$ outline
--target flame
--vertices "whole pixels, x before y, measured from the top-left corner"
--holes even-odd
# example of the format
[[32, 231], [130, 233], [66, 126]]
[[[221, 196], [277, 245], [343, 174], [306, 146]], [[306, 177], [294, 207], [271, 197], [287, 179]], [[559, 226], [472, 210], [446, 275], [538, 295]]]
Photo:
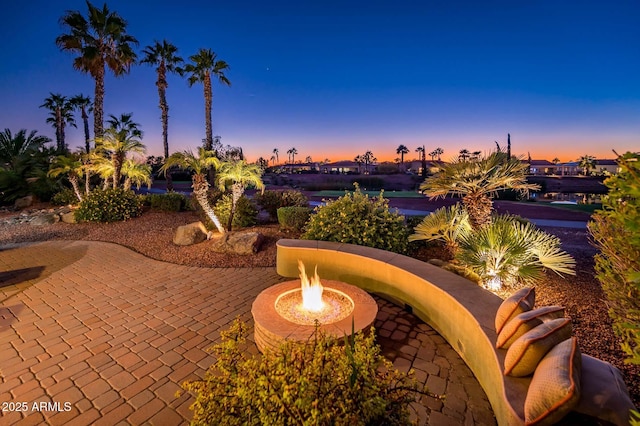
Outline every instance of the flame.
[[309, 279], [306, 274], [305, 267], [302, 261], [298, 260], [298, 264], [300, 273], [302, 296], [302, 308], [309, 311], [316, 312], [322, 310], [324, 306], [322, 299], [323, 288], [320, 281], [317, 271], [317, 264], [316, 266], [314, 276]]

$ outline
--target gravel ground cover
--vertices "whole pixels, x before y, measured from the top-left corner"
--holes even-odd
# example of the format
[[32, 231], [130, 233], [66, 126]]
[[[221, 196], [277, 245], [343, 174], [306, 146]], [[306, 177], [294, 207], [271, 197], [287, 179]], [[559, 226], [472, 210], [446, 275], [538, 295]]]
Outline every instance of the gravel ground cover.
[[[42, 226], [33, 226], [26, 223], [2, 223], [5, 219], [17, 213], [6, 212], [0, 213], [0, 244], [64, 239], [69, 240], [91, 240], [115, 242], [152, 258], [178, 264], [205, 267], [229, 267], [233, 268], [267, 266], [274, 266], [276, 253], [275, 242], [281, 238], [294, 238], [298, 236], [280, 231], [278, 225], [263, 225], [251, 229], [266, 236], [259, 252], [250, 256], [234, 256], [212, 252], [210, 240], [190, 247], [177, 246], [172, 243], [173, 231], [176, 227], [199, 220], [193, 212], [169, 213], [147, 211], [140, 217], [129, 221], [109, 224], [82, 223], [78, 224], [59, 223]], [[560, 305], [565, 307], [567, 316], [572, 320], [574, 333], [579, 339], [582, 352], [610, 362], [622, 370], [631, 395], [636, 405], [640, 405], [640, 367], [624, 364], [618, 340], [612, 331], [611, 322], [607, 314], [606, 301], [599, 282], [595, 279], [593, 256], [597, 251], [590, 243], [586, 230], [548, 227], [543, 229], [558, 236], [562, 241], [564, 249], [575, 257], [577, 264], [577, 276], [562, 278], [550, 272], [536, 286], [537, 306]], [[507, 211], [524, 217], [567, 220], [588, 220], [589, 215], [528, 203], [497, 202], [496, 206], [498, 211]], [[451, 203], [450, 199], [433, 203], [420, 199], [394, 199], [391, 204], [401, 208], [432, 210], [443, 204]]]

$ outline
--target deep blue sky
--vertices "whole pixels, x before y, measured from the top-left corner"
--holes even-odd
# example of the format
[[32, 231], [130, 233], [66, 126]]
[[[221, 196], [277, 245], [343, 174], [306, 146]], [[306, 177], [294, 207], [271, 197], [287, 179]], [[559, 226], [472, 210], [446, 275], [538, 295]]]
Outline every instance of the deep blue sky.
[[[329, 1], [268, 1], [239, 2], [187, 1], [118, 1], [109, 1], [107, 5], [129, 21], [129, 33], [139, 39], [139, 50], [163, 37], [178, 46], [185, 60], [201, 47], [210, 48], [230, 64], [231, 88], [214, 84], [213, 125], [225, 144], [242, 146], [250, 159], [271, 157], [273, 148], [279, 148], [281, 161], [293, 145], [299, 152], [297, 159], [351, 159], [369, 149], [380, 159], [394, 159], [397, 145], [406, 144], [412, 151], [423, 143], [428, 151], [442, 146], [446, 160], [462, 149], [489, 151], [511, 134], [514, 153], [538, 158], [571, 160], [585, 154], [612, 159], [611, 149], [640, 151], [640, 2], [636, 0], [594, 1]], [[72, 69], [73, 54], [60, 52], [53, 41], [62, 31], [58, 21], [68, 8], [86, 13], [85, 1], [1, 1], [0, 52], [0, 129], [35, 129], [54, 138], [54, 130], [45, 123], [47, 112], [38, 107], [50, 93], [93, 95], [93, 79]], [[161, 132], [154, 68], [138, 65], [124, 78], [106, 77], [105, 113], [132, 112], [144, 131], [149, 154], [161, 155]], [[196, 148], [204, 136], [203, 86], [189, 88], [185, 80], [173, 75], [169, 80], [170, 149]], [[71, 147], [82, 145], [82, 127], [66, 131]]]

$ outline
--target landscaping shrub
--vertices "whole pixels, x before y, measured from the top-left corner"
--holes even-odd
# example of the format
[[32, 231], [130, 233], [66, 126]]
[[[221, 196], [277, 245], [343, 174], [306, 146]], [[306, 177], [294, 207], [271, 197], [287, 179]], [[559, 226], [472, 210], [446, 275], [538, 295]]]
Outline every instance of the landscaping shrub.
[[432, 213], [424, 218], [420, 223], [415, 226], [414, 233], [408, 237], [410, 242], [417, 241], [424, 241], [428, 242], [437, 241], [443, 243], [450, 255], [455, 256], [459, 242], [462, 236], [471, 231], [471, 227], [468, 215], [463, 207], [459, 203], [452, 206], [439, 208]]
[[[244, 194], [238, 201], [235, 214], [233, 218], [232, 229], [243, 228], [253, 226], [257, 223], [257, 216], [258, 212], [256, 208], [253, 204]], [[214, 205], [213, 210], [223, 224], [227, 224], [231, 210], [232, 198], [231, 194], [225, 194]]]
[[316, 214], [312, 215], [308, 223], [303, 239], [331, 241], [355, 244], [377, 248], [404, 254], [407, 248], [407, 241], [408, 233], [404, 223], [404, 217], [396, 212], [389, 211], [388, 200], [384, 199], [381, 192], [379, 197], [371, 198], [361, 192], [357, 184], [354, 192], [347, 193], [341, 197], [315, 209]]
[[83, 199], [75, 213], [75, 217], [77, 221], [109, 222], [122, 221], [139, 216], [141, 212], [141, 203], [139, 199], [132, 191], [119, 188], [110, 188], [105, 190], [97, 189], [93, 191]]
[[267, 190], [262, 193], [255, 193], [254, 198], [255, 202], [264, 210], [269, 214], [271, 221], [278, 221], [277, 210], [282, 207], [308, 207], [308, 200], [306, 196], [299, 191], [293, 190], [280, 191], [272, 190]]
[[282, 207], [277, 210], [278, 221], [281, 227], [286, 230], [301, 232], [308, 221], [312, 210], [308, 207], [299, 207], [293, 206], [291, 207]]
[[608, 195], [603, 198], [603, 210], [595, 212], [588, 226], [590, 232], [601, 252], [595, 256], [596, 275], [608, 300], [609, 314], [613, 321], [613, 328], [622, 341], [622, 348], [628, 357], [626, 362], [640, 365], [640, 154], [627, 153], [617, 159], [622, 171], [618, 174], [603, 181], [609, 189]]
[[146, 197], [152, 209], [164, 211], [171, 211], [175, 212], [187, 210], [190, 203], [189, 199], [184, 195], [174, 192], [170, 192], [162, 194], [150, 194]]
[[559, 274], [567, 274], [574, 275], [575, 261], [570, 255], [562, 250], [560, 239], [537, 228], [529, 222], [523, 222], [521, 218], [508, 215], [493, 216], [491, 223], [458, 236], [459, 247], [456, 257], [460, 264], [474, 272], [480, 277], [482, 285], [489, 289], [494, 291], [502, 289], [515, 290], [524, 285], [533, 283], [540, 277], [544, 269], [549, 269]]
[[69, 188], [65, 188], [53, 195], [51, 199], [51, 204], [60, 206], [64, 205], [76, 205], [79, 201], [73, 189]]
[[307, 344], [286, 342], [276, 351], [267, 351], [261, 356], [253, 356], [246, 349], [247, 326], [237, 319], [228, 331], [221, 331], [221, 342], [210, 348], [216, 359], [207, 372], [203, 381], [184, 382], [183, 389], [195, 394], [193, 425], [245, 425], [400, 425], [409, 424], [409, 404], [416, 400], [416, 393], [426, 393], [410, 375], [400, 372], [381, 354], [372, 329], [366, 336], [361, 332], [346, 340], [344, 345], [337, 345], [333, 340], [317, 330]]

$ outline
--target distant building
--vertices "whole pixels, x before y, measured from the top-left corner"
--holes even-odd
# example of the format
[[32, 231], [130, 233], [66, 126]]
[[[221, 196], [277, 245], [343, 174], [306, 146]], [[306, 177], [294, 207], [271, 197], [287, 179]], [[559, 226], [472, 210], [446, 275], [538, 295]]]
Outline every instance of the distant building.
[[280, 173], [317, 173], [320, 169], [319, 165], [315, 161], [310, 163], [290, 163], [279, 166]]
[[344, 160], [330, 163], [325, 163], [320, 166], [320, 172], [327, 174], [360, 174], [362, 169], [364, 171], [364, 164], [348, 160]]
[[599, 159], [595, 160], [595, 170], [595, 174], [616, 174], [620, 172], [620, 167], [616, 161], [611, 159]]
[[524, 162], [529, 163], [529, 175], [550, 175], [555, 174], [557, 169], [557, 165], [547, 160], [525, 160]]

